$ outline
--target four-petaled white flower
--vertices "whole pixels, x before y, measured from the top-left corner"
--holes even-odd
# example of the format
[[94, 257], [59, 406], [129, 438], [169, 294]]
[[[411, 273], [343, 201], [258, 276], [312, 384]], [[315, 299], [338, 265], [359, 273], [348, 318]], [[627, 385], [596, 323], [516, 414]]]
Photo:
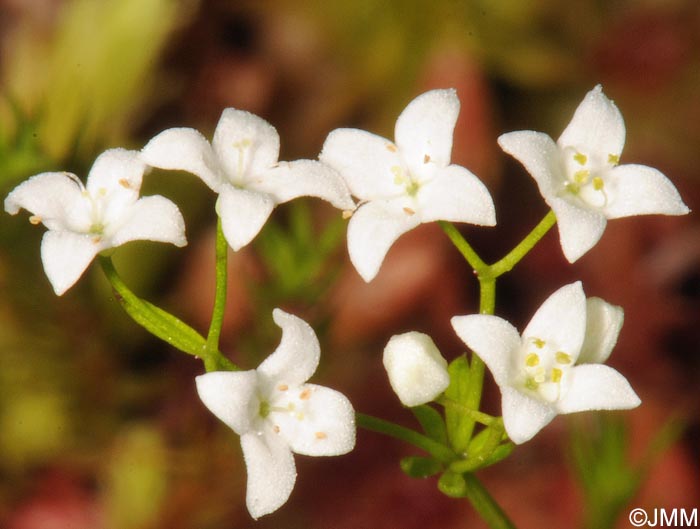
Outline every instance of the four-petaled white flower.
[[232, 248], [238, 250], [247, 244], [258, 234], [276, 205], [301, 196], [313, 196], [321, 198], [344, 210], [354, 209], [354, 203], [342, 178], [333, 170], [317, 161], [301, 160], [290, 162], [278, 162], [280, 139], [274, 127], [259, 117], [245, 111], [229, 108], [224, 110], [216, 128], [211, 145], [197, 130], [189, 128], [175, 128], [166, 130], [154, 137], [142, 150], [142, 156], [147, 163], [158, 168], [183, 170], [194, 174], [219, 195], [216, 206], [225, 237]]
[[453, 133], [459, 111], [460, 103], [454, 90], [433, 90], [418, 96], [401, 113], [395, 125], [395, 143], [368, 132], [355, 129], [337, 129], [329, 134], [319, 158], [340, 172], [352, 192], [361, 202], [349, 223], [347, 236], [350, 259], [361, 276], [367, 283], [375, 277], [388, 250], [399, 236], [423, 223], [440, 220], [471, 223], [481, 225], [495, 225], [495, 209], [487, 189], [476, 176], [463, 167], [450, 164]]
[[574, 262], [594, 246], [601, 237], [608, 219], [647, 214], [683, 215], [689, 212], [673, 184], [658, 170], [642, 165], [618, 165], [625, 140], [625, 126], [622, 116], [615, 104], [603, 94], [600, 84], [588, 93], [577, 109], [571, 121], [556, 143], [546, 134], [532, 131], [520, 131], [500, 135], [498, 142], [502, 149], [520, 161], [537, 183], [541, 194], [556, 216], [563, 253], [570, 262]]
[[450, 379], [447, 369], [447, 364], [431, 337], [422, 333], [413, 331], [391, 337], [383, 352], [383, 363], [388, 375], [391, 386], [403, 404], [409, 407], [417, 406], [432, 401], [448, 387]]
[[609, 356], [616, 342], [623, 320], [623, 310], [598, 298], [586, 299], [580, 281], [561, 288], [551, 295], [537, 311], [521, 336], [509, 322], [493, 315], [469, 315], [452, 317], [452, 324], [458, 335], [488, 366], [502, 393], [502, 413], [506, 432], [515, 443], [522, 443], [530, 439], [557, 415], [595, 409], [629, 409], [640, 405], [640, 400], [620, 372], [602, 364]]
[[196, 378], [197, 390], [202, 401], [217, 417], [241, 436], [241, 443], [248, 474], [246, 505], [251, 515], [256, 518], [274, 511], [286, 502], [292, 491], [296, 478], [296, 469], [292, 453], [314, 456], [342, 455], [353, 449], [355, 442], [355, 424], [353, 407], [345, 396], [334, 390], [306, 382], [315, 371], [319, 361], [320, 349], [315, 333], [307, 323], [276, 308], [273, 314], [274, 322], [283, 329], [282, 340], [276, 351], [260, 364], [256, 370], [232, 372], [210, 372]]
[[112, 149], [104, 152], [96, 159], [90, 171], [85, 185], [73, 174], [62, 172], [49, 172], [35, 175], [15, 188], [5, 199], [4, 206], [7, 212], [14, 215], [22, 208], [32, 213], [30, 220], [33, 224], [43, 223], [48, 229], [42, 239], [41, 254], [45, 272], [57, 295], [61, 295], [75, 283], [98, 253], [133, 240], [147, 240], [172, 243], [178, 246], [185, 246], [184, 221], [176, 205], [162, 196], [139, 197], [142, 178], [146, 166], [140, 159], [138, 152], [121, 149]]

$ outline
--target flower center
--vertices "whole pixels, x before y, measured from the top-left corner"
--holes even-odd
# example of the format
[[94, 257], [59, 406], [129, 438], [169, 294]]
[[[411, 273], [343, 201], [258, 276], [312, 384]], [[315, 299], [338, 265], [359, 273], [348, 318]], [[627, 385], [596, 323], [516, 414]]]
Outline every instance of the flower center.
[[238, 151], [237, 162], [235, 170], [235, 174], [231, 175], [231, 179], [233, 184], [238, 187], [244, 185], [244, 177], [248, 165], [250, 161], [250, 153], [253, 143], [251, 139], [247, 138], [233, 143], [233, 147]]
[[609, 195], [606, 186], [606, 178], [609, 171], [619, 163], [619, 155], [610, 153], [605, 157], [574, 147], [565, 147], [564, 151], [564, 169], [566, 177], [564, 184], [564, 193], [573, 195], [592, 208], [603, 208], [608, 205]]
[[566, 380], [568, 372], [572, 366], [572, 359], [569, 354], [555, 347], [556, 345], [538, 337], [530, 337], [524, 345], [520, 367], [520, 383], [527, 393], [534, 395], [540, 399], [549, 402], [554, 402], [562, 396], [562, 385]]
[[420, 183], [412, 178], [410, 172], [397, 165], [391, 167], [391, 171], [394, 176], [394, 184], [403, 187], [405, 193], [411, 197], [415, 197], [420, 187]]

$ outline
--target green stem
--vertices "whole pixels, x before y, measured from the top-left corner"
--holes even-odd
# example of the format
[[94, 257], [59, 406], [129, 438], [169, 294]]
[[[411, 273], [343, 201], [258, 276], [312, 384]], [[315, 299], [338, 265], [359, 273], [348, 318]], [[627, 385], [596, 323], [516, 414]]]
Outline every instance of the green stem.
[[228, 245], [223, 233], [221, 219], [219, 218], [217, 223], [216, 236], [216, 268], [215, 275], [216, 281], [214, 305], [209, 329], [206, 342], [207, 351], [218, 351], [219, 341], [223, 324], [226, 301], [227, 285], [227, 267]]
[[475, 475], [471, 473], [467, 473], [463, 475], [465, 483], [464, 495], [470, 502], [474, 508], [491, 529], [516, 529], [514, 525], [495, 501]]
[[454, 245], [477, 274], [489, 267], [480, 257], [470, 245], [456, 227], [452, 223], [445, 221], [439, 221], [439, 224]]
[[510, 271], [542, 238], [556, 223], [556, 217], [553, 211], [550, 210], [538, 224], [516, 247], [500, 260], [489, 267], [492, 277], [498, 277], [503, 274]]
[[427, 452], [437, 460], [444, 463], [448, 463], [456, 459], [455, 453], [446, 446], [415, 431], [398, 425], [382, 419], [360, 413], [356, 413], [356, 419], [357, 425], [365, 429], [390, 436], [415, 446]]
[[457, 409], [462, 413], [471, 417], [476, 422], [486, 426], [493, 424], [498, 418], [476, 410], [469, 408], [464, 404], [444, 396], [442, 396], [435, 401], [445, 407], [449, 407]]

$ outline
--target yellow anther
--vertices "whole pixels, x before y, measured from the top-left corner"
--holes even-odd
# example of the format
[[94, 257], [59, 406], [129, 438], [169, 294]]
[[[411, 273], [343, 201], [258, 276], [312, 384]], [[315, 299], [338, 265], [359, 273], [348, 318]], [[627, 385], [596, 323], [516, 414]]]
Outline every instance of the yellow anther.
[[602, 190], [604, 186], [604, 182], [602, 178], [600, 177], [594, 177], [592, 181], [592, 183], [594, 190], [598, 191]]
[[539, 356], [535, 353], [530, 353], [526, 356], [525, 360], [525, 364], [529, 367], [534, 367], [540, 364], [540, 360]]
[[311, 394], [311, 390], [307, 388], [300, 393], [299, 398], [302, 400], [307, 400], [310, 398]]
[[315, 438], [319, 440], [322, 440], [327, 438], [327, 434], [324, 432], [323, 432], [320, 431], [315, 433]]
[[423, 163], [426, 164], [430, 162], [431, 160], [431, 159], [430, 155], [426, 154], [424, 156]]
[[288, 385], [286, 384], [281, 384], [276, 388], [280, 391], [287, 391], [288, 389]]
[[561, 381], [563, 373], [561, 369], [557, 368], [552, 368], [551, 373], [551, 378], [552, 382], [557, 383]]
[[354, 212], [353, 210], [343, 210], [342, 213], [342, 217], [345, 221], [346, 220], [352, 217]]
[[562, 351], [559, 351], [555, 353], [555, 359], [557, 363], [562, 364], [569, 364], [573, 361], [572, 360], [570, 355]]
[[397, 152], [397, 147], [393, 144], [386, 144], [386, 148], [391, 152]]
[[620, 155], [610, 154], [608, 156], [608, 163], [612, 165], [616, 165], [619, 164], [620, 159]]
[[33, 215], [29, 217], [29, 222], [33, 225], [37, 225], [41, 223], [42, 222], [42, 218], [40, 216], [36, 215]]
[[408, 215], [411, 216], [415, 214], [415, 210], [412, 209], [408, 207], [403, 207], [403, 211]]
[[396, 166], [392, 166], [390, 169], [391, 171], [394, 175], [394, 183], [398, 185], [400, 185], [404, 183], [405, 179], [405, 177], [401, 168], [402, 167]]
[[539, 338], [532, 338], [531, 340], [536, 347], [540, 349], [543, 348], [546, 343], [545, 341]]
[[274, 425], [273, 427], [273, 431], [276, 433], [280, 433], [280, 427], [278, 425]]
[[128, 189], [130, 188], [130, 184], [128, 180], [125, 178], [123, 178], [118, 180], [119, 185], [120, 185], [125, 188]]
[[579, 170], [574, 173], [574, 179], [577, 184], [585, 184], [588, 179], [590, 175], [590, 171], [586, 170]]
[[577, 152], [573, 157], [574, 160], [578, 163], [583, 166], [587, 163], [587, 156], [581, 153]]

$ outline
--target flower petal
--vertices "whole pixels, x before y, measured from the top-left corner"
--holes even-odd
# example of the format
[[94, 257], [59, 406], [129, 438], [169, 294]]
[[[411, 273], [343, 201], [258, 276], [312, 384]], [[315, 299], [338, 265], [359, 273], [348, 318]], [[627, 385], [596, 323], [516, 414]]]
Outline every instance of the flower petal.
[[584, 340], [586, 325], [586, 298], [580, 281], [579, 281], [560, 288], [548, 297], [535, 313], [522, 335], [524, 342], [534, 337], [549, 342], [549, 346], [562, 351], [569, 355], [574, 363], [578, 357]]
[[325, 164], [310, 160], [299, 160], [292, 162], [280, 162], [278, 166], [269, 170], [262, 175], [259, 182], [251, 182], [248, 188], [264, 192], [273, 196], [276, 203], [283, 203], [295, 198], [303, 196], [310, 196], [317, 197], [332, 203], [335, 207], [346, 210], [353, 210], [355, 206], [347, 186], [337, 171]]
[[133, 203], [137, 200], [146, 166], [138, 152], [118, 148], [105, 151], [97, 157], [87, 177], [86, 186], [87, 191], [94, 197], [103, 196], [106, 203], [110, 205], [117, 203], [117, 209], [123, 208], [123, 204]]
[[75, 175], [59, 172], [50, 172], [35, 175], [17, 186], [13, 191], [9, 193], [4, 202], [5, 211], [14, 215], [22, 208], [30, 212], [50, 229], [66, 229], [68, 220], [71, 213], [80, 208], [82, 185]]
[[398, 148], [392, 142], [374, 134], [356, 129], [336, 129], [329, 134], [318, 158], [339, 172], [353, 195], [364, 200], [372, 200], [380, 198], [390, 198], [404, 193], [404, 188], [394, 183], [396, 176], [391, 168], [402, 168], [402, 162], [398, 152]]
[[496, 382], [500, 386], [507, 386], [510, 382], [513, 360], [521, 344], [521, 338], [517, 330], [508, 322], [502, 318], [490, 315], [477, 315], [454, 316], [451, 320], [452, 326], [462, 341], [482, 359], [492, 373]]
[[171, 128], [160, 133], [150, 140], [142, 150], [141, 155], [145, 163], [158, 168], [172, 170], [181, 170], [197, 175], [209, 188], [218, 193], [225, 180], [222, 168], [211, 146], [205, 137], [195, 129], [187, 128]]
[[608, 303], [597, 297], [587, 298], [586, 319], [586, 333], [581, 352], [578, 359], [578, 363], [596, 364], [605, 362], [610, 355], [617, 341], [624, 319], [624, 312], [622, 308]]
[[256, 394], [258, 387], [258, 378], [254, 369], [249, 371], [223, 372], [211, 372], [195, 377], [197, 391], [201, 401], [215, 416], [241, 436], [249, 431], [254, 427], [253, 419], [259, 415], [259, 402]]
[[543, 197], [548, 204], [550, 199], [562, 188], [565, 178], [561, 166], [559, 149], [552, 139], [547, 134], [531, 131], [518, 131], [502, 134], [497, 141], [503, 151], [511, 155], [523, 165], [526, 170], [535, 180]]
[[276, 164], [279, 156], [280, 138], [275, 128], [265, 120], [249, 112], [231, 108], [227, 108], [223, 112], [217, 125], [212, 142], [213, 149], [220, 160], [230, 182], [244, 187], [248, 181]]
[[567, 392], [557, 404], [559, 413], [570, 413], [589, 410], [605, 410], [628, 409], [637, 407], [641, 401], [624, 376], [611, 367], [598, 364], [587, 364], [574, 367], [571, 372], [572, 380]]
[[561, 148], [572, 147], [607, 157], [610, 154], [619, 156], [624, 146], [626, 132], [623, 118], [617, 106], [602, 93], [602, 86], [598, 85], [589, 92], [576, 110], [571, 121], [559, 138], [557, 143]]
[[41, 256], [45, 272], [57, 295], [61, 295], [76, 283], [97, 254], [104, 249], [98, 238], [88, 235], [80, 234], [68, 231], [47, 231], [42, 238], [41, 249]]
[[454, 129], [460, 109], [460, 102], [454, 89], [438, 89], [426, 92], [412, 100], [398, 117], [395, 128], [395, 139], [401, 153], [412, 172], [420, 173], [426, 159], [441, 167], [445, 167], [450, 164]]
[[417, 196], [421, 218], [423, 222], [443, 220], [489, 226], [496, 225], [495, 209], [492, 199], [485, 185], [474, 175], [462, 166], [451, 165], [438, 171], [433, 179], [422, 186], [419, 190]]
[[247, 484], [246, 503], [251, 516], [255, 519], [275, 511], [287, 501], [293, 489], [296, 479], [296, 469], [292, 452], [280, 436], [267, 432], [262, 435], [250, 432], [241, 436], [241, 445], [248, 473]]
[[611, 219], [636, 215], [649, 214], [682, 215], [689, 213], [689, 209], [684, 203], [677, 190], [670, 180], [659, 171], [647, 166], [630, 164], [617, 166], [610, 171], [606, 179], [606, 188], [611, 195], [608, 205], [604, 209], [605, 215]]
[[418, 215], [405, 213], [395, 204], [389, 201], [374, 201], [362, 205], [353, 215], [348, 225], [347, 238], [349, 255], [351, 261], [362, 278], [367, 282], [371, 281], [376, 275], [391, 245], [404, 233], [416, 227], [420, 222]]
[[337, 391], [329, 388], [312, 384], [305, 384], [297, 388], [301, 397], [295, 401], [296, 414], [276, 414], [275, 418], [280, 429], [280, 434], [289, 445], [293, 452], [311, 456], [333, 456], [347, 453], [355, 447], [355, 412], [350, 402], [344, 395]]
[[279, 345], [275, 351], [260, 364], [257, 371], [273, 384], [278, 381], [282, 381], [290, 386], [299, 385], [307, 381], [316, 370], [320, 357], [320, 346], [314, 330], [302, 319], [276, 308], [273, 312], [273, 318], [275, 322], [282, 330], [282, 337]]
[[526, 395], [511, 387], [501, 387], [502, 395], [502, 410], [504, 426], [507, 434], [514, 443], [521, 444], [529, 440], [553, 419], [557, 414], [554, 408], [548, 404], [539, 401]]
[[236, 188], [226, 184], [221, 191], [216, 205], [216, 209], [222, 221], [222, 228], [226, 239], [233, 250], [237, 251], [252, 241], [262, 228], [274, 208], [274, 201], [272, 197], [265, 193]]
[[562, 198], [553, 198], [549, 204], [552, 208], [556, 216], [560, 242], [564, 255], [569, 262], [573, 263], [591, 249], [601, 238], [607, 223], [605, 216], [600, 212], [579, 206]]
[[448, 387], [450, 379], [447, 369], [447, 363], [429, 335], [417, 332], [408, 332], [403, 334], [393, 336], [386, 345], [383, 354], [383, 364], [387, 372], [391, 386], [403, 404], [410, 407], [416, 406], [432, 401]]
[[185, 227], [184, 220], [177, 206], [169, 200], [161, 196], [152, 196], [139, 199], [128, 211], [126, 220], [110, 238], [111, 246], [116, 247], [133, 240], [146, 240], [171, 243], [179, 247], [185, 246], [187, 242], [184, 233]]

